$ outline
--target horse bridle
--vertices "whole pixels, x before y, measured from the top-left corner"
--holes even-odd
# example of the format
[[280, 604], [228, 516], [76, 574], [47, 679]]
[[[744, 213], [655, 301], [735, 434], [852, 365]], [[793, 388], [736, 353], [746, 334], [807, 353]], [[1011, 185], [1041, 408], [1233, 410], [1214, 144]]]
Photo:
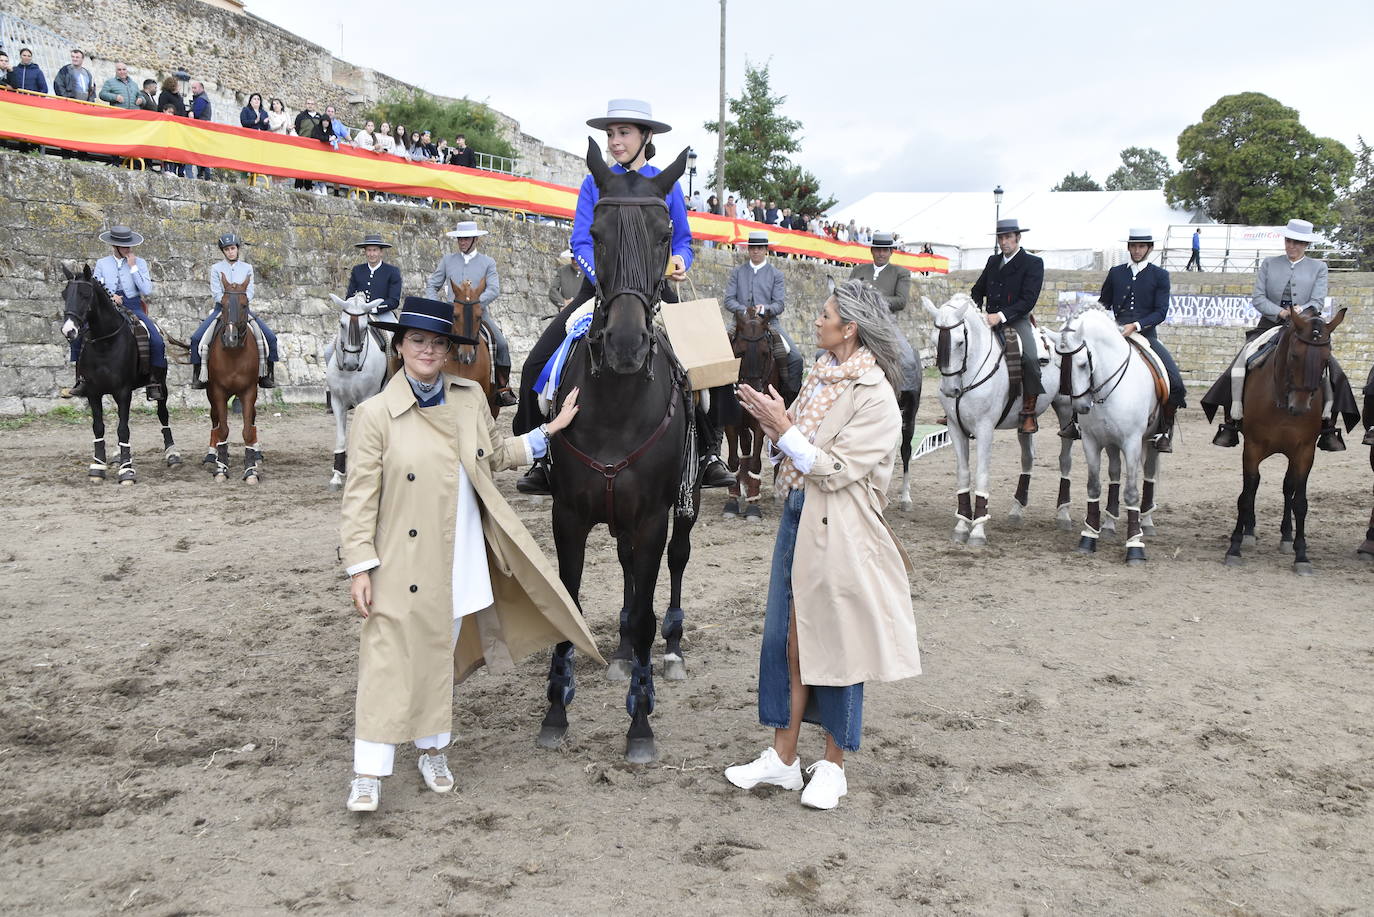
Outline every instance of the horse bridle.
[[[79, 316], [71, 310], [64, 295], [64, 319], [71, 319], [78, 327], [78, 335], [83, 331], [89, 332], [89, 325], [90, 305], [88, 304], [85, 316]], [[68, 280], [69, 285], [74, 285], [88, 287], [90, 291], [89, 299], [93, 304], [96, 294], [95, 288], [97, 281], [73, 277]], [[96, 337], [86, 336], [85, 341], [89, 344], [108, 339], [116, 335], [121, 331], [121, 327], [117, 323], [114, 330], [106, 334]]]
[[[645, 313], [646, 326], [649, 330], [650, 352], [645, 362], [647, 379], [653, 380], [653, 358], [657, 342], [652, 330], [652, 318], [660, 300], [660, 279], [651, 266], [649, 276], [652, 282], [648, 291], [621, 285], [608, 295], [602, 285], [601, 278], [604, 271], [599, 271], [595, 283], [596, 301], [591, 325], [586, 335], [589, 347], [590, 369], [593, 376], [599, 376], [603, 359], [604, 335], [609, 303], [622, 296], [632, 296], [640, 301]], [[657, 197], [607, 196], [598, 199], [595, 210], [605, 205], [618, 208], [623, 206], [668, 208], [665, 200]], [[651, 259], [650, 264], [666, 264], [671, 241], [671, 218], [669, 224], [669, 240], [663, 243], [652, 243], [651, 257], [661, 250], [665, 257]], [[604, 266], [606, 262], [598, 245], [597, 261]]]
[[[1086, 337], [1079, 346], [1069, 351], [1055, 349], [1061, 358], [1061, 366], [1060, 393], [1074, 399], [1093, 396], [1093, 404], [1102, 405], [1124, 378], [1126, 371], [1134, 352], [1134, 347], [1127, 341], [1127, 353], [1120, 366], [1097, 385], [1093, 384], [1095, 369], [1092, 353], [1087, 347]], [[1081, 351], [1085, 353], [1088, 365], [1088, 375], [1087, 386], [1083, 392], [1072, 393], [1072, 359], [1067, 360]], [[1110, 382], [1111, 389], [1097, 397]]]
[[[978, 368], [974, 373], [976, 380], [973, 384], [956, 388], [952, 395], [954, 402], [953, 418], [966, 437], [971, 436], [961, 420], [960, 407], [963, 396], [978, 388], [996, 376], [1005, 357], [1005, 344], [998, 340], [995, 345], [989, 348]], [[934, 326], [939, 332], [937, 344], [937, 367], [943, 378], [963, 377], [967, 372], [968, 349], [966, 340], [960, 367], [953, 371], [946, 371], [944, 364], [947, 360], [951, 343], [951, 333], [954, 329], [963, 327], [967, 323], [961, 318], [956, 324], [945, 326], [935, 322]], [[985, 375], [977, 379], [977, 374], [987, 362], [995, 350], [997, 355], [995, 362]]]
[[[1330, 335], [1326, 333], [1325, 324], [1321, 316], [1315, 316], [1310, 339], [1302, 336], [1296, 323], [1290, 321], [1286, 330], [1290, 333], [1292, 338], [1308, 347], [1321, 351], [1330, 351], [1332, 345]], [[1296, 384], [1293, 380], [1293, 373], [1284, 372], [1284, 386], [1281, 399], [1276, 399], [1276, 406], [1289, 411], [1286, 401], [1291, 401], [1290, 397], [1294, 392], [1308, 394], [1313, 393], [1321, 388], [1322, 373], [1319, 369], [1315, 374], [1316, 380], [1312, 385]], [[1286, 344], [1284, 350], [1292, 350]], [[1327, 361], [1323, 360], [1322, 365]]]

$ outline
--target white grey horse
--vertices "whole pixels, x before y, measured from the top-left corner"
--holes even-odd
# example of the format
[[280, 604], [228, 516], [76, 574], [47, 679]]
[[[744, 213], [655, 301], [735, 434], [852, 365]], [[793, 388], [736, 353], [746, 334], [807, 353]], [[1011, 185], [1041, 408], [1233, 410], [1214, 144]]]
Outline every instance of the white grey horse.
[[[987, 543], [985, 528], [988, 518], [988, 479], [994, 430], [1016, 428], [1019, 424], [1019, 398], [1009, 398], [1010, 380], [1004, 348], [971, 298], [959, 293], [938, 309], [924, 296], [921, 302], [934, 321], [932, 340], [941, 377], [939, 399], [948, 417], [949, 435], [957, 460], [957, 518], [953, 541], [979, 547]], [[1045, 393], [1037, 400], [1036, 413], [1041, 414], [1053, 403], [1063, 429], [1071, 418], [1067, 400], [1055, 396], [1060, 369], [1054, 351], [1059, 335], [1039, 328], [1042, 342], [1041, 358], [1051, 357], [1040, 369]], [[1008, 519], [1011, 525], [1020, 525], [1027, 505], [1034, 460], [1033, 436], [1018, 432], [1021, 454], [1021, 472]], [[1072, 529], [1068, 511], [1072, 440], [1062, 439], [1060, 447], [1060, 485], [1057, 506], [1059, 528]], [[978, 440], [977, 472], [970, 495], [970, 440]]]
[[369, 327], [370, 316], [388, 304], [383, 300], [368, 301], [364, 293], [358, 293], [349, 301], [332, 294], [331, 298], [342, 310], [339, 319], [340, 331], [326, 353], [326, 383], [336, 421], [336, 437], [333, 472], [329, 485], [330, 490], [337, 491], [343, 486], [346, 471], [347, 419], [350, 409], [381, 391], [388, 360], [385, 349], [375, 338], [375, 330]]
[[[1127, 519], [1126, 563], [1136, 565], [1146, 562], [1143, 535], [1155, 532], [1152, 517], [1159, 453], [1145, 442], [1159, 422], [1162, 405], [1156, 386], [1156, 377], [1147, 361], [1153, 359], [1122, 335], [1113, 316], [1103, 309], [1090, 308], [1069, 319], [1061, 329], [1058, 349], [1061, 362], [1060, 393], [1069, 397], [1078, 420], [1088, 472], [1086, 517], [1078, 548], [1081, 553], [1095, 553], [1102, 530], [1114, 531], [1118, 511], [1118, 482], [1124, 467], [1124, 503]], [[1101, 456], [1104, 449], [1108, 452], [1110, 484], [1106, 519], [1101, 513]], [[1140, 486], [1142, 455], [1144, 460], [1144, 487]]]

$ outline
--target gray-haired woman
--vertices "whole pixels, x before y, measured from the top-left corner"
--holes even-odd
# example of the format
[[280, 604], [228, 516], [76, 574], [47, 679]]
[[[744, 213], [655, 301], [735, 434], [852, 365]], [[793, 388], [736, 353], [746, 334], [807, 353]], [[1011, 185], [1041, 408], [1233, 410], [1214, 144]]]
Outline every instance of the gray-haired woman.
[[803, 720], [826, 730], [826, 755], [806, 769], [813, 776], [800, 797], [803, 805], [830, 810], [847, 791], [843, 753], [859, 749], [864, 682], [897, 680], [921, 673], [908, 579], [910, 561], [882, 516], [901, 424], [894, 387], [901, 380], [899, 333], [879, 292], [870, 284], [855, 280], [839, 285], [815, 322], [817, 344], [825, 351], [789, 412], [774, 388], [764, 394], [741, 384], [738, 396], [780, 452], [776, 485], [784, 501], [772, 565], [760, 659], [759, 720], [775, 730], [773, 742], [753, 763], [726, 768], [726, 778], [745, 790], [764, 782], [796, 791], [804, 784], [796, 745]]

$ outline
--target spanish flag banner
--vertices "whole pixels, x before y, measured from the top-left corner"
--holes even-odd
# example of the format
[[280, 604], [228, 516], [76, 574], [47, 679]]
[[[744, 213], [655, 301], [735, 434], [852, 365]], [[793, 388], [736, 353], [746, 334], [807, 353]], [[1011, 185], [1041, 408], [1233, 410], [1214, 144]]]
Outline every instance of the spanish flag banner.
[[[158, 160], [281, 177], [336, 182], [350, 187], [572, 219], [578, 191], [557, 184], [476, 169], [408, 161], [395, 156], [342, 146], [337, 149], [314, 140], [136, 110], [127, 110], [31, 93], [0, 91], [0, 137], [77, 151]], [[854, 263], [872, 261], [867, 247], [710, 214], [691, 212], [689, 217], [693, 238], [725, 244], [745, 243], [750, 229], [767, 228], [774, 251]], [[891, 261], [914, 271], [948, 273], [948, 259], [941, 256], [896, 252]]]

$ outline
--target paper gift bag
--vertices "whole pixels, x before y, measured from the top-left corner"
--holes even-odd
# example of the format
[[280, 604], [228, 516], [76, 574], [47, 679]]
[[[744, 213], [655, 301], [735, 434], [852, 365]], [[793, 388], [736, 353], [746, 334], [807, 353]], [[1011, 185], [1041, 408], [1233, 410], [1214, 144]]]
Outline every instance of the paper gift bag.
[[665, 329], [677, 357], [687, 371], [691, 389], [699, 390], [738, 382], [740, 360], [734, 356], [722, 320], [717, 299], [699, 299], [677, 303], [662, 302], [661, 315]]

